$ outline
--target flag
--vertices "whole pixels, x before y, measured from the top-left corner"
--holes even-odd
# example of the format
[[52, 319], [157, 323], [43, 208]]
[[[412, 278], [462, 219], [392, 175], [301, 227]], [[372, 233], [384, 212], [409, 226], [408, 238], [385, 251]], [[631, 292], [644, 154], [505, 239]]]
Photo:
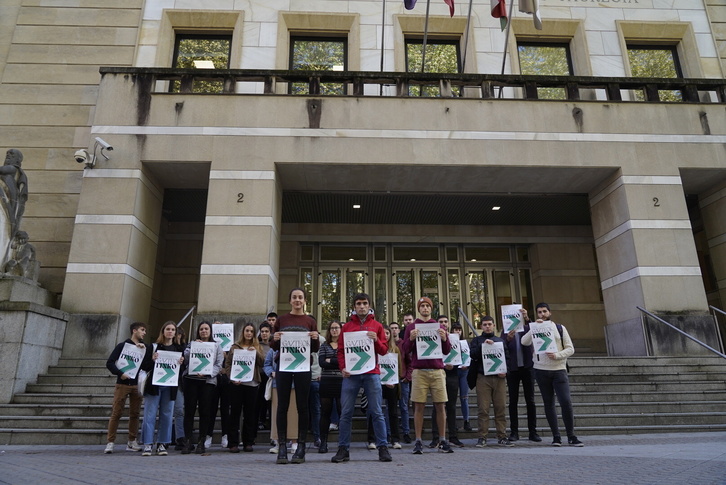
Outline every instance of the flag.
[[404, 0], [404, 5], [405, 9], [410, 10], [412, 10], [415, 6], [417, 0]]
[[491, 13], [492, 17], [501, 19], [500, 20], [501, 31], [505, 30], [507, 23], [506, 0], [491, 0]]
[[450, 12], [450, 16], [453, 17], [455, 12], [455, 9], [454, 0], [444, 0], [444, 1], [449, 7]]
[[537, 30], [542, 30], [542, 24], [539, 6], [539, 0], [519, 0], [519, 11], [523, 13], [533, 14], [533, 18], [534, 26]]

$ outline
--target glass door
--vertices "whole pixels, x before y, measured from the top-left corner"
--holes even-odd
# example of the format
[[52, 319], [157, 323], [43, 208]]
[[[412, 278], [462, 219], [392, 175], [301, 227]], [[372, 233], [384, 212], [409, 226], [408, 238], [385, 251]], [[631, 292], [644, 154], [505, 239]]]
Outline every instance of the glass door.
[[328, 323], [333, 320], [346, 321], [351, 312], [351, 300], [357, 293], [366, 292], [367, 273], [365, 269], [355, 268], [337, 268], [333, 269], [321, 269], [319, 275], [320, 300], [318, 302], [318, 312], [321, 328], [327, 328]]
[[434, 305], [433, 312], [433, 319], [442, 313], [440, 305], [441, 299], [441, 276], [439, 269], [421, 268], [417, 268], [405, 269], [402, 268], [393, 270], [392, 276], [394, 292], [393, 299], [393, 306], [395, 310], [395, 320], [401, 322], [405, 313], [412, 312], [417, 316], [416, 305], [418, 298], [425, 296], [431, 299]]

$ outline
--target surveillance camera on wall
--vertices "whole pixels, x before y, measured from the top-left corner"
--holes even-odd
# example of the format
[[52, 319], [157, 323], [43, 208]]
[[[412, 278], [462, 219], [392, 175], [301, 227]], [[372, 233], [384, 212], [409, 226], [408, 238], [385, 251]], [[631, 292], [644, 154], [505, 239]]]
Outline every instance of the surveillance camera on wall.
[[112, 146], [100, 137], [95, 137], [95, 141], [99, 144], [101, 145], [102, 149], [109, 150], [107, 151], [111, 151], [113, 150], [113, 146]]
[[75, 152], [74, 157], [77, 163], [86, 163], [91, 159], [91, 155], [90, 154], [87, 150], [83, 149], [82, 149]]

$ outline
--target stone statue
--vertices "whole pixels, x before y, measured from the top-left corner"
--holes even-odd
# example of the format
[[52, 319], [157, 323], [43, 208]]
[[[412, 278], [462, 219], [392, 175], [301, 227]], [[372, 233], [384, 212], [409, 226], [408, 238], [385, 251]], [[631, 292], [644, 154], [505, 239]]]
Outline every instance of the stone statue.
[[[35, 261], [35, 249], [28, 243], [28, 235], [23, 230], [21, 235], [20, 225], [28, 196], [28, 189], [27, 176], [21, 167], [23, 159], [22, 153], [16, 149], [8, 149], [4, 164], [0, 169], [0, 200], [2, 207], [0, 214], [0, 248], [2, 252], [2, 269], [6, 270], [6, 263], [12, 258], [15, 262], [13, 272], [17, 272], [22, 265], [18, 266], [22, 260], [26, 268], [30, 267], [29, 261]], [[18, 250], [23, 254], [18, 258]]]
[[34, 246], [28, 242], [29, 238], [27, 232], [20, 230], [16, 234], [11, 243], [9, 258], [4, 266], [4, 272], [11, 275], [20, 276], [37, 281], [39, 266], [36, 259]]

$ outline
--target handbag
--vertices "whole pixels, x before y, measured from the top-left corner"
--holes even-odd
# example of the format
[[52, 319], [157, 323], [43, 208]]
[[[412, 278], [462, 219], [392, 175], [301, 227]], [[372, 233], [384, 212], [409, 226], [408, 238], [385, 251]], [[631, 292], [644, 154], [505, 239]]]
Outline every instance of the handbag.
[[140, 395], [143, 395], [145, 390], [148, 377], [149, 373], [143, 370], [139, 370], [138, 372], [137, 379], [137, 383], [138, 391]]
[[264, 396], [266, 401], [271, 401], [272, 397], [272, 392], [273, 378], [269, 378], [266, 383]]

